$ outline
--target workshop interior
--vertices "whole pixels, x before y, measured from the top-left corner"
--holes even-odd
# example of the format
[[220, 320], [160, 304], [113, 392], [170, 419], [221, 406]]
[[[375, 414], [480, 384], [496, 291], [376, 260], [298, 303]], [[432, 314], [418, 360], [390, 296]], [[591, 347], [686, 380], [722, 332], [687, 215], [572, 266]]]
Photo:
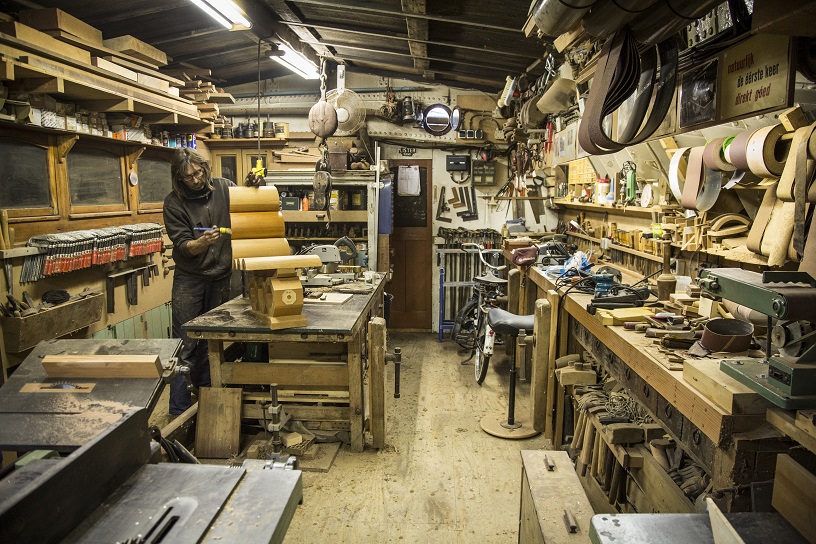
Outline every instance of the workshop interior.
[[0, 288], [0, 542], [196, 543], [203, 542], [687, 543], [816, 542], [816, 9], [808, 0], [83, 0], [0, 0]]

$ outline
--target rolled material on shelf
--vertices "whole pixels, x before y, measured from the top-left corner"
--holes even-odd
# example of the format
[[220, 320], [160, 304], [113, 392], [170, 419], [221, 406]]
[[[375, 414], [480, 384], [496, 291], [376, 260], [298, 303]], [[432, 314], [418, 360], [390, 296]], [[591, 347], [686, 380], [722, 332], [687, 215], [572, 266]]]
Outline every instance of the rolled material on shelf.
[[701, 212], [711, 209], [715, 204], [720, 192], [722, 185], [720, 173], [706, 168], [703, 159], [705, 148], [701, 146], [690, 149], [686, 178], [681, 197], [681, 205], [686, 209]]
[[576, 81], [565, 78], [561, 78], [555, 80], [536, 103], [536, 108], [542, 113], [547, 114], [558, 113], [571, 107], [578, 97], [578, 91]]
[[735, 167], [724, 158], [723, 153], [723, 145], [725, 141], [725, 138], [716, 138], [707, 143], [704, 149], [703, 158], [706, 167], [712, 170], [723, 172], [735, 171]]
[[290, 254], [290, 248], [288, 242], [285, 238], [264, 238], [260, 239], [246, 239], [232, 240], [232, 249], [233, 259], [240, 259], [254, 257], [286, 256]]
[[768, 256], [768, 266], [780, 266], [784, 264], [787, 256], [789, 246], [793, 232], [794, 222], [794, 212], [795, 204], [792, 202], [787, 202], [777, 199], [774, 205], [761, 245], [761, 254]]
[[612, 34], [615, 30], [622, 27], [639, 16], [653, 5], [656, 0], [614, 0], [616, 1], [597, 2], [581, 20], [582, 27], [589, 34], [598, 38], [605, 38]]
[[534, 21], [540, 32], [545, 35], [554, 38], [570, 30], [577, 25], [583, 16], [597, 0], [576, 0], [572, 2], [564, 2], [561, 0], [540, 0], [537, 5], [533, 8], [532, 15]]
[[685, 179], [687, 172], [687, 158], [691, 148], [685, 147], [677, 149], [671, 159], [669, 167], [669, 187], [673, 196], [678, 203], [681, 201], [683, 191], [685, 184]]
[[280, 210], [280, 199], [278, 191], [274, 185], [269, 186], [253, 187], [245, 187], [235, 186], [229, 188], [230, 208], [230, 213], [257, 212], [267, 211], [276, 212]]
[[782, 172], [790, 144], [780, 139], [787, 132], [782, 124], [778, 124], [761, 128], [752, 134], [748, 142], [746, 158], [750, 171], [759, 177], [779, 177]]
[[322, 261], [318, 255], [289, 255], [285, 256], [263, 257], [234, 259], [234, 267], [239, 270], [252, 271], [287, 269], [310, 267], [318, 267], [322, 266]]
[[761, 254], [761, 245], [763, 237], [769, 223], [776, 199], [776, 183], [772, 183], [766, 191], [758, 211], [755, 217], [745, 246], [754, 253]]
[[646, 13], [633, 20], [631, 26], [635, 37], [641, 44], [652, 45], [670, 37], [717, 5], [721, 0], [664, 0], [651, 7]]
[[231, 221], [232, 235], [233, 240], [265, 238], [283, 238], [285, 229], [283, 215], [279, 212], [249, 212], [247, 213], [231, 213], [230, 217]]

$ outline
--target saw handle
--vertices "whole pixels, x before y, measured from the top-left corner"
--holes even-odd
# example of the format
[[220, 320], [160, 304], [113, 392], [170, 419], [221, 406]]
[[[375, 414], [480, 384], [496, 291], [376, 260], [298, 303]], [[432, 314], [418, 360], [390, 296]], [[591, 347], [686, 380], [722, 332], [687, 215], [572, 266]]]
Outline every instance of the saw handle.
[[334, 245], [339, 248], [346, 247], [351, 251], [349, 252], [344, 252], [341, 248], [340, 254], [341, 258], [344, 262], [353, 259], [357, 257], [357, 250], [355, 245], [353, 241], [348, 236], [344, 236], [336, 241]]

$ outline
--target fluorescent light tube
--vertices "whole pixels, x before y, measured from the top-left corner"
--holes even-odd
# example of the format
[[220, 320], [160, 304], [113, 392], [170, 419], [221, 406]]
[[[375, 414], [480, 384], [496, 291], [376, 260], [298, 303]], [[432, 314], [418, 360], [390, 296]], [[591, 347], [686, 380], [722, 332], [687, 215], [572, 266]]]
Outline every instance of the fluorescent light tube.
[[212, 17], [228, 30], [247, 30], [251, 28], [251, 24], [238, 7], [232, 0], [190, 0], [193, 3]]
[[302, 54], [294, 50], [285, 43], [281, 43], [278, 48], [285, 53], [283, 56], [271, 56], [272, 59], [305, 79], [319, 79], [319, 73], [316, 65]]

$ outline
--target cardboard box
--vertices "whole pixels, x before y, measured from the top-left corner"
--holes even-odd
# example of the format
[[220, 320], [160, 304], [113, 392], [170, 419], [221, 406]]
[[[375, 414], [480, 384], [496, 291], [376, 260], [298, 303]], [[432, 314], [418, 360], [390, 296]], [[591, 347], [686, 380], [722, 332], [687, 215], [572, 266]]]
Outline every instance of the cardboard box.
[[46, 8], [44, 9], [24, 10], [20, 12], [20, 22], [26, 25], [39, 30], [61, 30], [74, 35], [91, 44], [101, 47], [103, 43], [102, 32], [95, 28], [65, 12], [57, 8]]

